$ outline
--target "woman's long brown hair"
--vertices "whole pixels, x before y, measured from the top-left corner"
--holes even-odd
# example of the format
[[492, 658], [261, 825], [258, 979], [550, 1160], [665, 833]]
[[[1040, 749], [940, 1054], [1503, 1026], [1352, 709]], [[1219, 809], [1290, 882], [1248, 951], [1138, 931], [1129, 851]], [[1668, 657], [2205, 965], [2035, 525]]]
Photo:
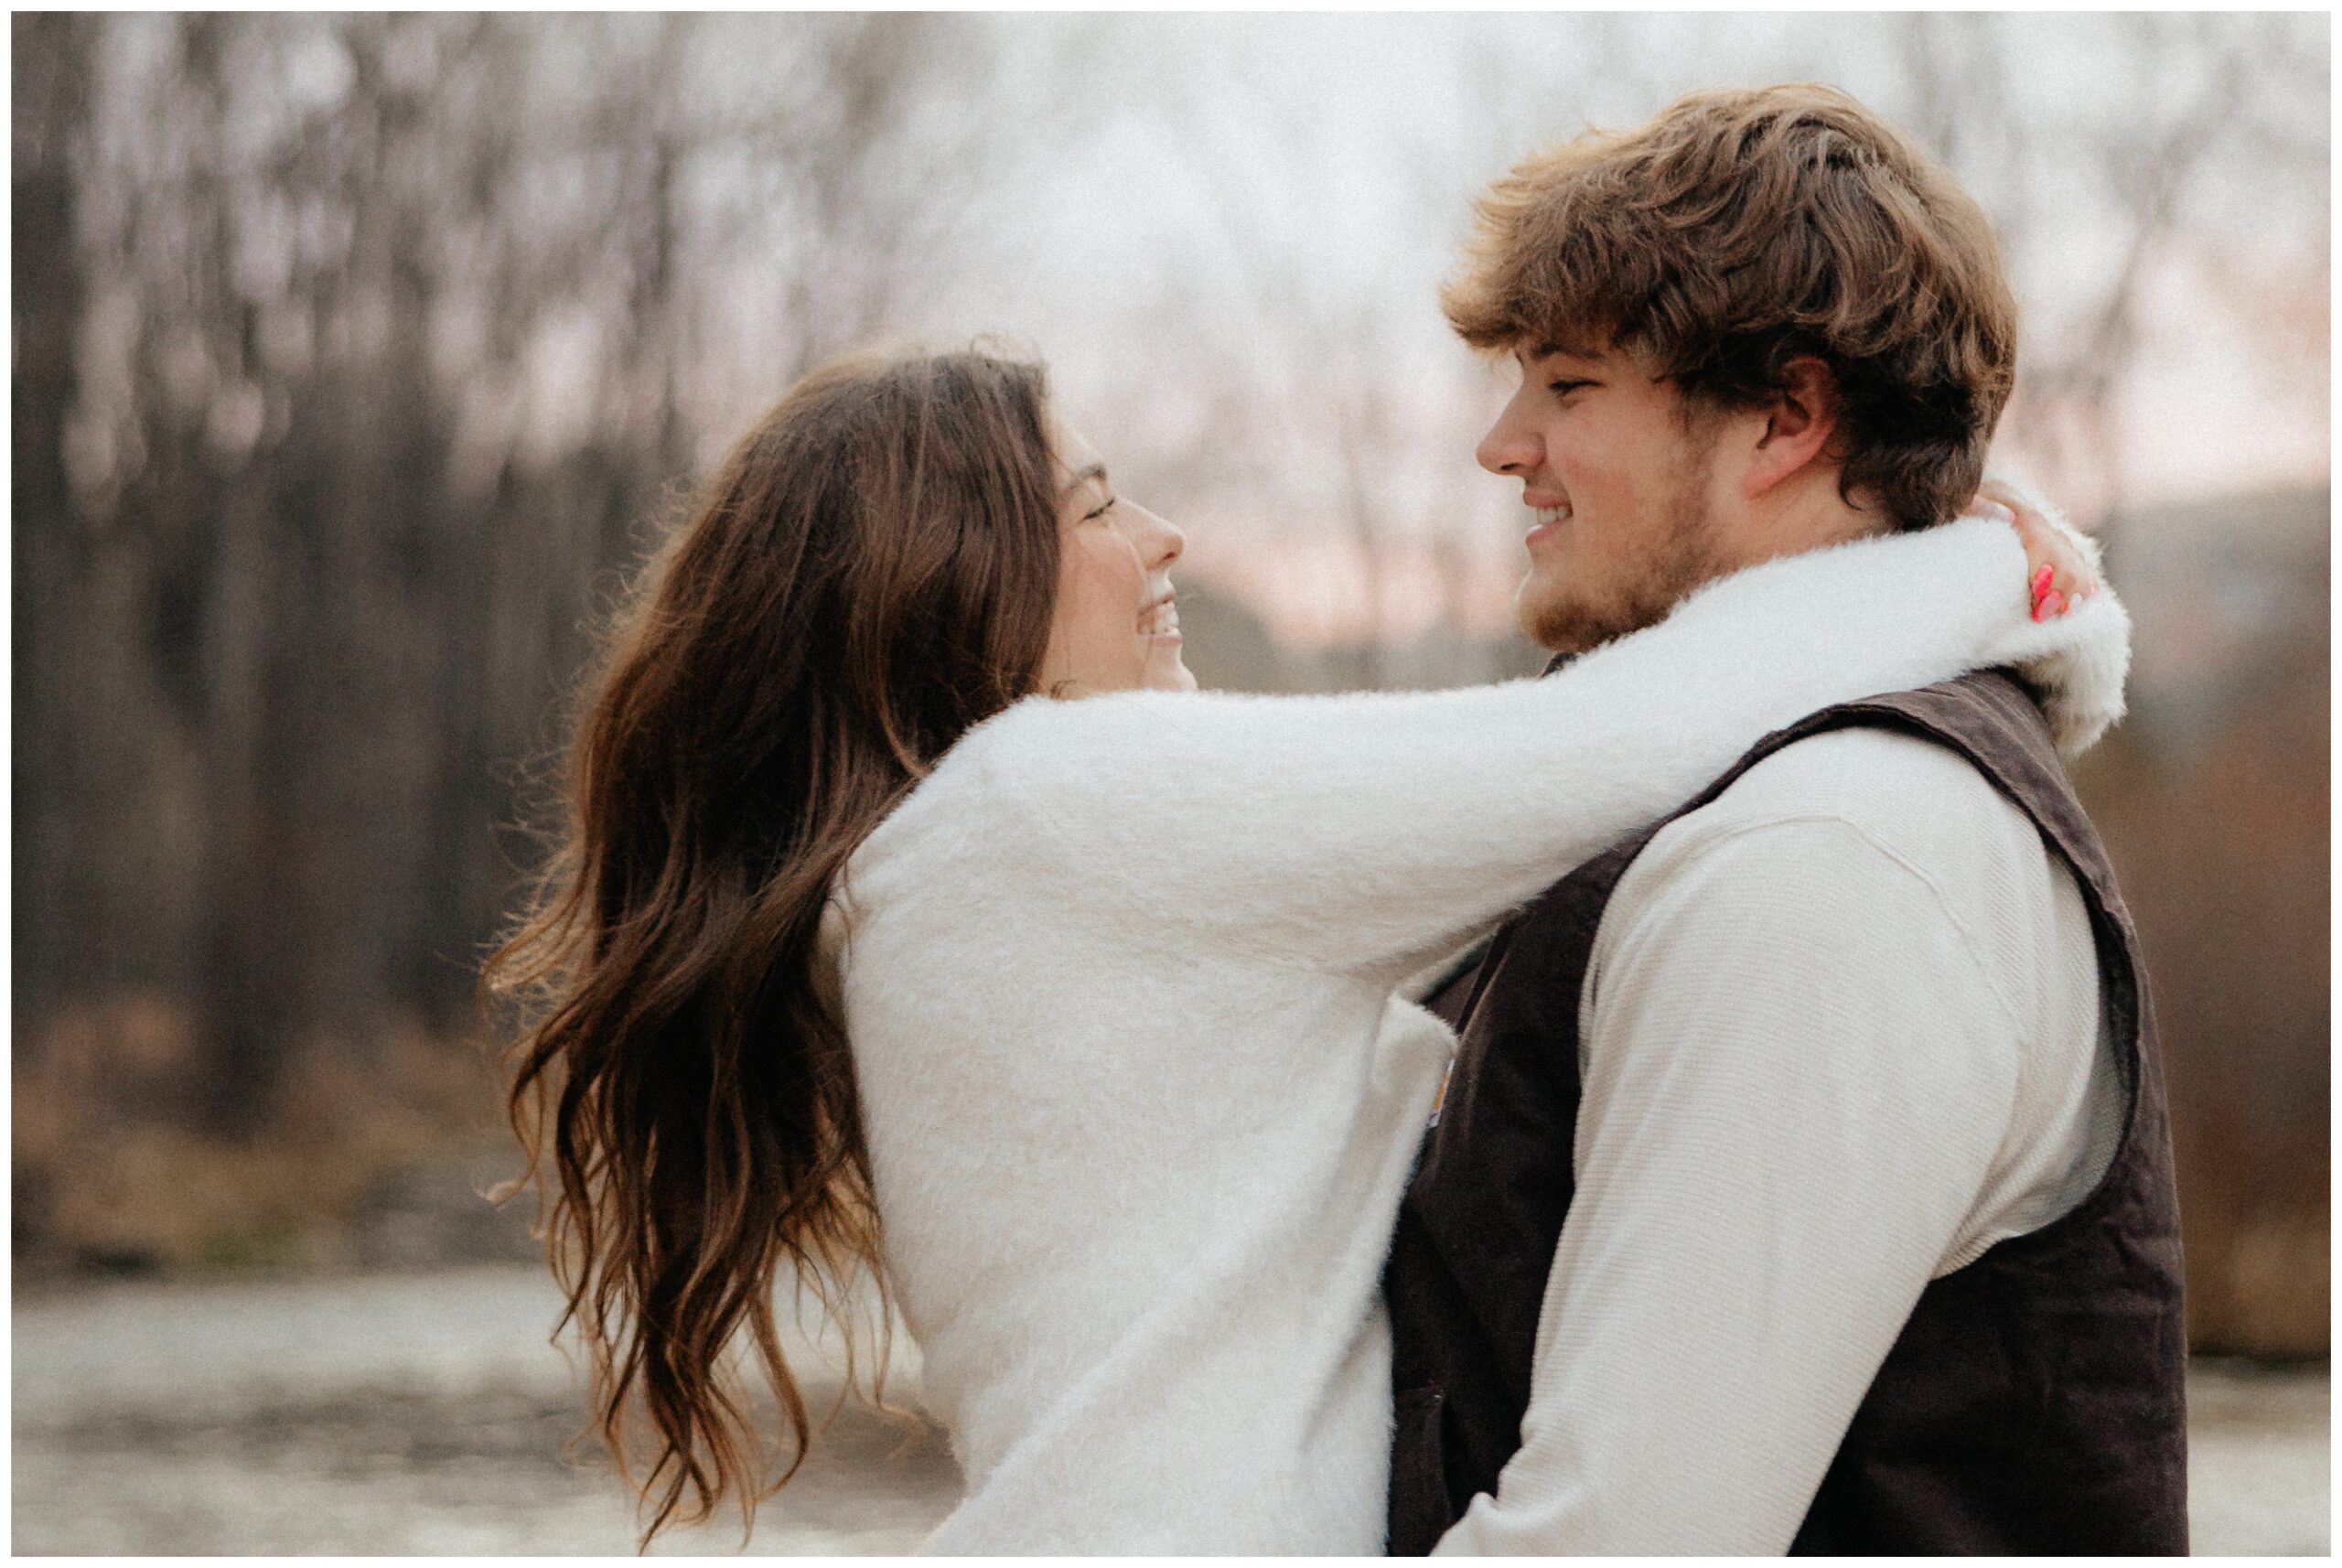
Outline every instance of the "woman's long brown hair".
[[[863, 838], [967, 729], [1035, 690], [1054, 604], [1058, 542], [1043, 374], [1037, 365], [972, 352], [833, 363], [801, 381], [734, 450], [691, 516], [640, 568], [606, 637], [564, 764], [553, 852], [511, 934], [485, 963], [483, 993], [514, 1010], [509, 1112], [526, 1151], [553, 1266], [590, 1364], [596, 1430], [652, 1514], [643, 1543], [669, 1523], [705, 1520], [728, 1493], [744, 1521], [801, 1465], [812, 1427], [776, 1334], [774, 1293], [802, 1279], [830, 1306], [837, 1280], [868, 1277], [886, 1304], [878, 1225], [848, 1042], [821, 968], [816, 932], [834, 880]], [[794, 1439], [787, 1468], [768, 1481], [766, 1444], [724, 1358], [741, 1333]], [[646, 1416], [653, 1452], [638, 1477], [627, 1428]]]

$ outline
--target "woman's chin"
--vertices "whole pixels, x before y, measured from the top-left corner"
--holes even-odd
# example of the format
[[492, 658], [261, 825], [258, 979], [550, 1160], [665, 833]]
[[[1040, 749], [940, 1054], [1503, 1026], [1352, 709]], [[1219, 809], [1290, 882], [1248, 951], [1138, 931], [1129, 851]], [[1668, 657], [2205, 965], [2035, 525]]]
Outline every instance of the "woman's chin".
[[1149, 639], [1154, 645], [1146, 663], [1144, 685], [1151, 689], [1191, 692], [1198, 689], [1197, 680], [1185, 665], [1180, 637], [1176, 633]]

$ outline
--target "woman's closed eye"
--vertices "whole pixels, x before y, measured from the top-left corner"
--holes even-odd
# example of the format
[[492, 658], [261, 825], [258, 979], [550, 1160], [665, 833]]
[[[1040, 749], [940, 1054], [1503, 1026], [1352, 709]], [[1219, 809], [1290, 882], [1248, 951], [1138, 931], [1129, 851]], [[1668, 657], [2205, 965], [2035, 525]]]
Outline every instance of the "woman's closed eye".
[[1101, 505], [1094, 510], [1083, 515], [1081, 521], [1096, 521], [1104, 517], [1118, 504], [1118, 498], [1110, 495]]

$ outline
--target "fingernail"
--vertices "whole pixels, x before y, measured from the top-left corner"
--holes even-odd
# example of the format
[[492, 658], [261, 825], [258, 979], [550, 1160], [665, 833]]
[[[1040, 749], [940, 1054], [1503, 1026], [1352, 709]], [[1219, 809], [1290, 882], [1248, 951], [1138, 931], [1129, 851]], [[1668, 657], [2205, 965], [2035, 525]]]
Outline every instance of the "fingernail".
[[2032, 606], [2031, 618], [2035, 622], [2040, 622], [2047, 618], [2047, 599], [2036, 598]]
[[2032, 590], [2035, 596], [2039, 597], [2049, 590], [2053, 581], [2053, 567], [2045, 564], [2036, 572], [2032, 580]]

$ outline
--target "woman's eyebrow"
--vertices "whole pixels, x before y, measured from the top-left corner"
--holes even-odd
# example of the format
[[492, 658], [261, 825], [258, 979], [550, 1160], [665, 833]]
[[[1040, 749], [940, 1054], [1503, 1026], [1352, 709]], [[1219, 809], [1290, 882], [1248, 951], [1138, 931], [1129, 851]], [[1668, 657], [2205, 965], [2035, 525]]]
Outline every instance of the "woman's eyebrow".
[[1069, 480], [1060, 492], [1060, 498], [1069, 494], [1095, 479], [1102, 486], [1106, 479], [1106, 468], [1102, 462], [1094, 462], [1071, 476]]

